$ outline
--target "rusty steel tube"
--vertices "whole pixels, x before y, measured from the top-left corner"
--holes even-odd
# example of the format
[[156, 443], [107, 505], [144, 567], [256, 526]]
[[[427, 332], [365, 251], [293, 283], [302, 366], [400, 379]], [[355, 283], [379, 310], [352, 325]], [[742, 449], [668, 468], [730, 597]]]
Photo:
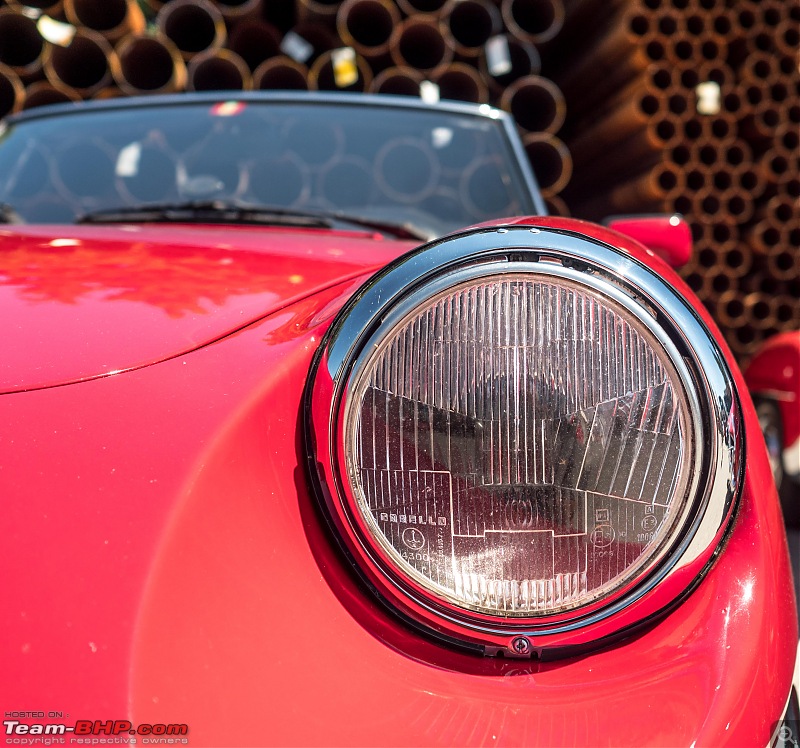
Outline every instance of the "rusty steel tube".
[[116, 86], [106, 86], [98, 91], [98, 92], [91, 97], [94, 100], [103, 100], [123, 97], [125, 94]]
[[372, 82], [369, 88], [370, 93], [380, 93], [418, 97], [420, 93], [420, 85], [425, 77], [418, 71], [412, 68], [395, 66], [388, 68], [377, 75]]
[[194, 57], [187, 67], [187, 90], [199, 91], [248, 90], [252, 89], [252, 78], [249, 67], [239, 55], [228, 49], [220, 49], [216, 51], [203, 53]]
[[723, 199], [728, 197], [740, 188], [740, 186], [735, 178], [735, 173], [730, 170], [725, 164], [717, 164], [708, 171], [709, 183]]
[[790, 19], [786, 19], [776, 28], [774, 36], [775, 42], [779, 52], [788, 55], [796, 55], [798, 47], [800, 47], [800, 32], [797, 21]]
[[0, 63], [0, 119], [10, 114], [20, 111], [23, 107], [26, 97], [26, 93], [24, 85], [17, 74], [8, 66]]
[[800, 328], [800, 303], [797, 295], [791, 294], [779, 294], [776, 298], [776, 308], [777, 326], [779, 330], [784, 331], [794, 330]]
[[608, 214], [631, 211], [636, 212], [646, 211], [666, 212], [669, 199], [681, 193], [684, 188], [684, 178], [682, 170], [673, 164], [665, 163], [657, 163], [654, 167], [610, 188], [605, 188], [598, 194], [598, 190], [592, 190], [581, 206], [582, 212], [587, 216], [600, 218]]
[[[672, 81], [676, 71], [670, 66], [662, 62], [650, 64], [643, 72], [617, 91], [605, 97], [603, 101], [592, 107], [591, 121], [602, 118], [609, 112], [627, 103], [631, 99], [648, 95], [658, 96], [659, 102], [668, 96], [668, 92], [674, 90], [678, 85]], [[659, 109], [663, 108], [659, 104]]]
[[714, 116], [703, 116], [700, 120], [702, 127], [701, 136], [713, 140], [722, 145], [735, 141], [737, 137], [737, 122], [735, 116], [724, 111], [719, 114]]
[[296, 16], [299, 21], [303, 23], [316, 24], [321, 24], [329, 26], [333, 25], [339, 8], [343, 0], [296, 0]]
[[235, 24], [245, 20], [250, 20], [259, 18], [262, 14], [264, 4], [264, 0], [214, 0], [229, 28]]
[[572, 159], [566, 145], [556, 136], [545, 133], [530, 133], [523, 138], [523, 144], [527, 155], [536, 176], [543, 197], [553, 197], [562, 191], [568, 184], [572, 175]]
[[710, 176], [708, 168], [701, 165], [693, 165], [692, 168], [685, 169], [685, 179], [687, 192], [694, 193], [706, 188], [710, 183]]
[[438, 16], [447, 0], [396, 0], [397, 4], [403, 15], [410, 17], [421, 14], [428, 15], [428, 14]]
[[684, 23], [684, 14], [679, 12], [672, 8], [666, 8], [666, 7], [652, 13], [655, 23], [655, 27], [660, 35], [665, 38], [674, 36], [680, 33], [684, 33], [685, 26]]
[[624, 102], [601, 119], [592, 123], [590, 127], [568, 142], [576, 163], [585, 163], [609, 147], [622, 142], [647, 126], [659, 112], [662, 104], [661, 99], [654, 93], [643, 93]]
[[42, 14], [58, 20], [63, 20], [64, 16], [63, 5], [63, 0], [5, 0], [5, 5], [17, 11], [23, 12], [32, 8], [42, 12]]
[[754, 329], [763, 331], [773, 328], [777, 324], [776, 303], [772, 297], [759, 292], [754, 292], [746, 295], [743, 299], [744, 315], [747, 324], [751, 325]]
[[501, 108], [512, 114], [520, 128], [526, 132], [543, 132], [556, 133], [563, 125], [566, 115], [566, 105], [564, 97], [557, 85], [544, 77], [531, 75], [518, 80], [505, 90], [500, 101]]
[[26, 110], [41, 106], [58, 103], [78, 102], [82, 99], [77, 92], [62, 84], [56, 85], [48, 81], [38, 81], [27, 86], [26, 91], [26, 97], [22, 108]]
[[732, 247], [728, 247], [723, 250], [723, 260], [725, 265], [733, 276], [737, 278], [743, 278], [749, 275], [752, 269], [753, 263], [753, 256], [748, 246], [740, 243]]
[[567, 204], [559, 195], [552, 195], [545, 198], [544, 199], [549, 214], [564, 217], [570, 217], [571, 213]]
[[767, 263], [770, 274], [775, 278], [779, 280], [791, 280], [800, 278], [800, 254], [793, 248], [787, 245], [774, 247], [773, 250], [767, 254]]
[[331, 91], [344, 90], [364, 92], [368, 90], [373, 78], [371, 68], [365, 59], [357, 54], [355, 58], [357, 77], [353, 83], [342, 86], [337, 83], [333, 62], [333, 51], [328, 51], [319, 56], [311, 66], [309, 72], [309, 90]]
[[258, 90], [308, 90], [308, 68], [284, 55], [279, 55], [263, 61], [253, 73], [253, 89]]
[[779, 225], [792, 223], [796, 225], [800, 225], [800, 203], [786, 195], [778, 195], [772, 196], [759, 213], [759, 217], [763, 220], [767, 220]]
[[464, 63], [456, 62], [445, 66], [441, 66], [432, 73], [430, 80], [439, 86], [441, 99], [464, 101], [474, 103], [486, 103], [488, 99], [488, 86], [477, 69]]
[[135, 95], [153, 93], [169, 93], [183, 90], [186, 84], [187, 76], [186, 68], [180, 53], [172, 41], [160, 34], [152, 36], [146, 35], [133, 35], [125, 37], [115, 48], [121, 65], [114, 75], [118, 87], [127, 95]]
[[68, 22], [77, 27], [83, 26], [100, 33], [113, 43], [130, 34], [142, 34], [145, 29], [145, 20], [144, 15], [135, 0], [104, 0], [100, 2], [93, 0], [65, 0], [64, 9]]
[[730, 290], [720, 293], [716, 301], [716, 312], [715, 316], [722, 327], [732, 329], [739, 327], [746, 324], [744, 309], [744, 305], [741, 293], [737, 290]]
[[737, 223], [729, 217], [721, 217], [710, 224], [706, 224], [709, 228], [709, 238], [720, 252], [726, 252], [739, 246], [740, 234]]
[[227, 33], [224, 21], [218, 8], [207, 0], [172, 0], [161, 8], [156, 18], [156, 24], [163, 34], [173, 42], [180, 52], [184, 60], [188, 61], [199, 53], [216, 50], [222, 47], [227, 37]]
[[559, 85], [568, 95], [575, 91], [575, 96], [570, 98], [579, 98], [579, 92], [613, 72], [615, 67], [629, 57], [637, 57], [644, 69], [649, 60], [644, 49], [645, 39], [653, 38], [647, 15], [637, 10], [627, 11], [601, 36], [588, 44], [582, 55], [573, 57], [555, 77]]
[[725, 197], [723, 201], [723, 209], [739, 223], [744, 223], [750, 219], [754, 212], [754, 200], [751, 195], [741, 190], [736, 190], [730, 195]]
[[0, 38], [2, 42], [0, 46], [0, 63], [5, 64], [15, 72], [24, 83], [29, 82], [41, 77], [44, 63], [51, 53], [51, 45], [40, 36], [34, 20], [10, 8], [0, 8]]
[[337, 30], [344, 44], [351, 47], [369, 61], [388, 61], [391, 37], [395, 27], [399, 25], [401, 20], [396, 5], [388, 0], [346, 0], [338, 9], [336, 20]]
[[230, 34], [227, 45], [229, 49], [241, 57], [253, 72], [264, 61], [280, 55], [281, 34], [276, 27], [262, 20], [244, 20], [235, 25]]
[[694, 63], [689, 63], [697, 70], [698, 78], [698, 82], [714, 81], [723, 89], [730, 90], [735, 86], [735, 74], [732, 68], [723, 60], [706, 60], [697, 65]]
[[751, 195], [755, 199], [761, 198], [766, 188], [766, 180], [760, 165], [754, 164], [755, 165], [733, 170], [733, 183], [741, 191]]
[[499, 44], [505, 44], [508, 51], [507, 72], [500, 72], [496, 66], [493, 70], [487, 58], [487, 51], [485, 45], [479, 58], [479, 68], [492, 89], [498, 95], [502, 94], [502, 90], [520, 78], [530, 75], [538, 75], [541, 71], [541, 58], [539, 52], [533, 44], [518, 39], [507, 33]]
[[610, 197], [612, 204], [621, 209], [626, 209], [635, 204], [637, 200], [642, 199], [646, 201], [662, 201], [670, 198], [682, 192], [685, 186], [683, 171], [672, 163], [662, 163], [631, 181], [613, 188], [610, 192]]
[[758, 83], [763, 81], [767, 82], [771, 82], [777, 79], [780, 74], [775, 56], [759, 50], [755, 50], [750, 52], [740, 68], [740, 74], [744, 81]]
[[112, 82], [114, 73], [119, 67], [119, 60], [106, 38], [97, 32], [86, 29], [78, 29], [68, 46], [53, 45], [51, 54], [45, 63], [44, 68], [47, 79], [55, 85], [65, 85], [79, 93], [84, 98], [92, 97]]
[[457, 55], [468, 58], [475, 58], [480, 55], [487, 41], [493, 36], [501, 31], [503, 23], [500, 13], [495, 5], [487, 0], [449, 0], [442, 10], [442, 14], [445, 30], [449, 42], [454, 49]]
[[[673, 115], [664, 114], [656, 118], [641, 130], [614, 148], [599, 149], [594, 153], [587, 153], [588, 161], [580, 164], [569, 189], [579, 193], [583, 190], [592, 193], [599, 182], [609, 180], [609, 175], [613, 175], [618, 179], [629, 178], [632, 173], [640, 172], [661, 162], [665, 153], [680, 145], [682, 141], [678, 122]], [[688, 211], [676, 208], [676, 212], [684, 213]]]
[[562, 28], [565, 18], [565, 10], [562, 0], [502, 0], [501, 10], [504, 23], [511, 33], [520, 38], [535, 44], [541, 44], [554, 38]]
[[749, 245], [755, 253], [762, 256], [766, 256], [772, 251], [778, 251], [783, 239], [780, 225], [776, 225], [771, 221], [765, 220], [761, 220], [749, 229], [746, 236]]
[[415, 68], [423, 72], [429, 72], [452, 61], [454, 50], [446, 41], [441, 20], [429, 15], [417, 15], [407, 19], [394, 29], [390, 43], [391, 57], [396, 65]]

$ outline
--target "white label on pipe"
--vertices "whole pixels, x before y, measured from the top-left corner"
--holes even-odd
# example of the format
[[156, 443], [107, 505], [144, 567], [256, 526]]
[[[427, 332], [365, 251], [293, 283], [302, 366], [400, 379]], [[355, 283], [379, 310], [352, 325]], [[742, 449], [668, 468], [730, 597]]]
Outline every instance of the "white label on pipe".
[[36, 25], [40, 35], [47, 41], [51, 43], [66, 47], [70, 45], [76, 33], [76, 28], [70, 24], [57, 21], [43, 14], [38, 20]]
[[488, 73], [494, 77], [500, 76], [511, 72], [512, 68], [509, 45], [506, 37], [502, 35], [498, 35], [488, 39], [485, 45], [485, 50]]
[[432, 104], [438, 103], [440, 99], [440, 90], [438, 85], [431, 81], [425, 80], [420, 83], [420, 97], [425, 103]]
[[704, 115], [717, 115], [721, 110], [721, 90], [719, 84], [713, 81], [708, 81], [699, 84], [695, 89], [697, 97], [697, 113]]
[[300, 35], [292, 31], [286, 33], [280, 45], [280, 50], [298, 63], [304, 63], [310, 58], [314, 51], [314, 47]]

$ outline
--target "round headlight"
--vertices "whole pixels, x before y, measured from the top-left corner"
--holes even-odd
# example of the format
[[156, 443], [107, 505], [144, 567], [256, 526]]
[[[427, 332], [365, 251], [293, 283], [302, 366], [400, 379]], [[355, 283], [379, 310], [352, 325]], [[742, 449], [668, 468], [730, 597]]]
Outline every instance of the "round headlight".
[[[535, 640], [566, 642], [616, 613], [620, 629], [631, 623], [623, 611], [649, 594], [667, 575], [681, 572], [696, 580], [699, 558], [709, 559], [730, 516], [737, 481], [738, 415], [727, 374], [700, 322], [671, 290], [645, 267], [604, 245], [551, 232], [501, 229], [443, 241], [388, 270], [343, 313], [328, 338], [316, 376], [332, 377], [319, 411], [328, 413], [321, 435], [328, 448], [328, 460], [318, 459], [322, 486], [347, 549], [391, 603], [435, 629], [491, 646], [522, 630]], [[710, 391], [725, 382], [730, 410]], [[685, 324], [701, 331], [688, 350]], [[705, 356], [716, 362], [709, 382]]]

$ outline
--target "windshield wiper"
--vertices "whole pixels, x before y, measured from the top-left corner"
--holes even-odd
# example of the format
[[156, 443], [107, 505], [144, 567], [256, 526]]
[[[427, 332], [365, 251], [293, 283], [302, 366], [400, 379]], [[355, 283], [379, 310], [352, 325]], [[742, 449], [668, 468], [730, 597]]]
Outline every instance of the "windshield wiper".
[[328, 213], [320, 213], [319, 215], [328, 216], [342, 222], [391, 234], [398, 238], [428, 241], [432, 240], [436, 235], [421, 228], [410, 222], [401, 223], [383, 219], [353, 214], [342, 211], [332, 211]]
[[166, 203], [147, 203], [136, 206], [125, 206], [88, 212], [76, 217], [75, 222], [79, 224], [95, 224], [141, 222], [168, 222], [179, 223], [197, 221], [216, 223], [244, 223], [319, 228], [333, 228], [337, 222], [390, 234], [396, 237], [426, 241], [433, 238], [431, 234], [409, 223], [402, 223], [339, 211], [309, 211], [278, 206], [253, 204], [224, 200], [191, 200], [182, 202]]
[[139, 222], [148, 223], [168, 222], [177, 223], [191, 222], [230, 223], [245, 223], [322, 228], [330, 228], [334, 225], [324, 215], [279, 207], [254, 205], [232, 201], [218, 200], [191, 200], [182, 202], [166, 203], [147, 203], [136, 206], [124, 206], [88, 212], [76, 217], [75, 222], [79, 224], [97, 224]]

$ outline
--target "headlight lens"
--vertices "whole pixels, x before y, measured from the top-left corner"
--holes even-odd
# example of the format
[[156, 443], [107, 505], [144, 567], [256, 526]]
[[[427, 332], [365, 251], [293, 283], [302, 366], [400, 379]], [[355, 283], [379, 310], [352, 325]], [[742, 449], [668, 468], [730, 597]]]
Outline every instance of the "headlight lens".
[[346, 405], [344, 439], [350, 488], [365, 528], [396, 565], [430, 592], [455, 605], [495, 616], [534, 616], [581, 607], [636, 577], [661, 549], [685, 507], [693, 464], [691, 415], [682, 384], [666, 350], [653, 334], [623, 307], [586, 286], [546, 275], [505, 274], [460, 284], [421, 302], [374, 342], [369, 355], [359, 363]]

